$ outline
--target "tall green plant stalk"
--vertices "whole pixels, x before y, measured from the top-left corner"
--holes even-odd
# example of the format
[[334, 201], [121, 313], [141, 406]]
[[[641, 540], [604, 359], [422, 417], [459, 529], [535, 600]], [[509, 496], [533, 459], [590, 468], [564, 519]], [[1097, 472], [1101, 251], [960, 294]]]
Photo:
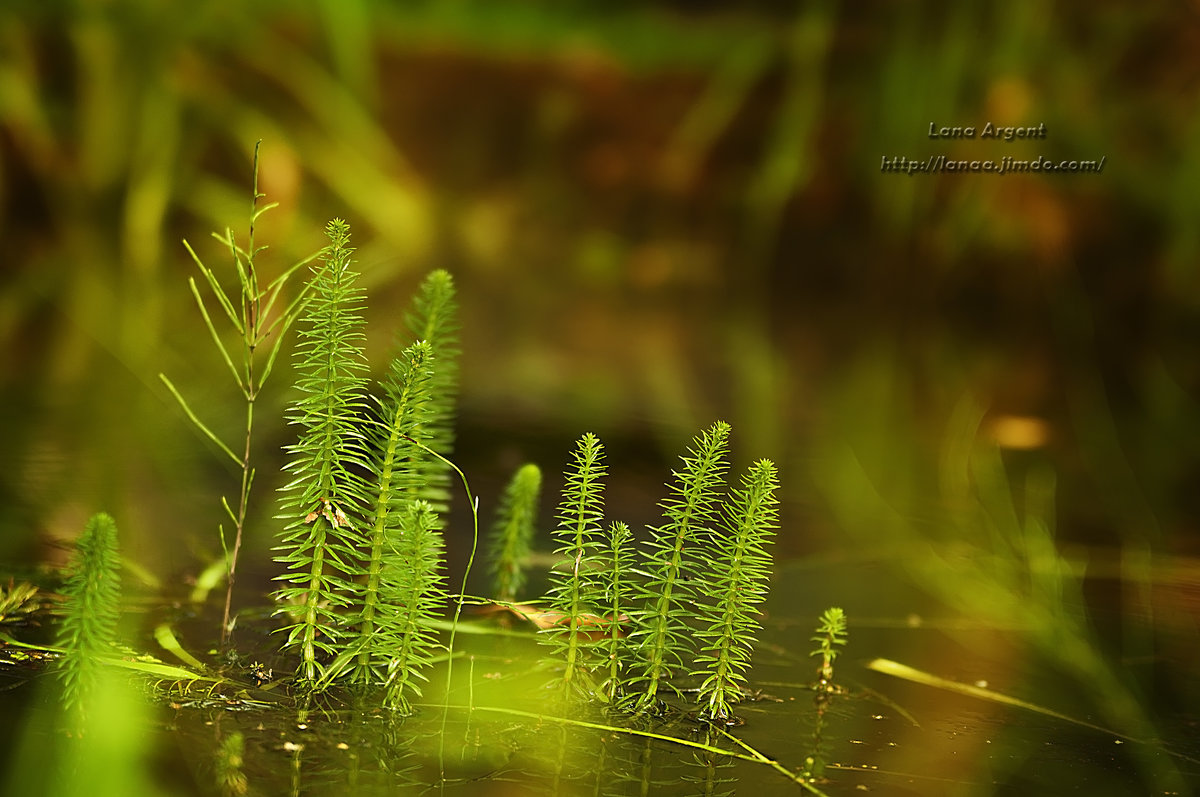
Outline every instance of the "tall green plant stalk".
[[114, 654], [120, 599], [120, 560], [115, 520], [107, 514], [99, 513], [91, 517], [77, 542], [67, 569], [67, 576], [63, 589], [63, 618], [57, 636], [57, 645], [63, 652], [59, 670], [64, 689], [63, 704], [82, 720], [86, 719], [86, 710], [95, 692], [99, 678], [100, 657]]
[[357, 619], [357, 639], [348, 649], [357, 651], [353, 678], [362, 682], [377, 680], [391, 657], [386, 637], [377, 633], [376, 613], [386, 601], [382, 581], [386, 556], [403, 542], [402, 531], [412, 499], [410, 495], [423, 487], [424, 469], [420, 466], [426, 457], [419, 445], [427, 439], [431, 383], [434, 378], [431, 345], [422, 341], [412, 345], [393, 361], [385, 385], [380, 420], [370, 436], [373, 440], [369, 464], [372, 477], [370, 518], [366, 534], [369, 547], [365, 583], [357, 587], [360, 610]]
[[630, 682], [641, 690], [634, 707], [642, 712], [656, 706], [659, 690], [693, 651], [692, 632], [688, 624], [696, 615], [697, 592], [704, 572], [696, 546], [710, 531], [716, 520], [716, 510], [724, 487], [730, 426], [720, 420], [694, 440], [688, 454], [682, 457], [683, 466], [670, 488], [671, 494], [662, 504], [666, 523], [651, 530], [646, 566], [648, 577], [638, 588], [644, 606], [638, 618], [640, 627], [632, 636], [631, 644], [639, 653]]
[[732, 500], [725, 505], [720, 522], [712, 538], [707, 577], [708, 598], [699, 604], [699, 614], [704, 626], [697, 634], [702, 646], [692, 674], [702, 678], [698, 700], [701, 705], [700, 718], [723, 723], [732, 717], [732, 705], [742, 699], [756, 635], [761, 628], [757, 618], [759, 605], [767, 598], [772, 561], [768, 548], [777, 526], [776, 469], [772, 462], [764, 459], [754, 464], [743, 477], [741, 487], [733, 491]]
[[541, 471], [536, 464], [528, 463], [517, 470], [504, 492], [489, 541], [489, 551], [495, 599], [500, 602], [514, 602], [526, 583], [525, 564], [531, 553], [542, 479]]
[[426, 679], [423, 673], [431, 664], [434, 653], [441, 647], [431, 626], [446, 601], [443, 547], [437, 514], [428, 502], [417, 500], [407, 505], [399, 539], [385, 553], [381, 595], [385, 598], [381, 604], [379, 630], [380, 648], [389, 653], [386, 671], [384, 704], [404, 715], [412, 713], [412, 700], [423, 695], [419, 684]]
[[[460, 355], [458, 309], [454, 282], [450, 274], [439, 268], [427, 275], [414, 298], [412, 308], [406, 315], [406, 323], [415, 340], [427, 340], [438, 365], [429, 388], [432, 398], [425, 426], [426, 444], [444, 457], [451, 457], [454, 449], [459, 379], [458, 359]], [[426, 472], [413, 496], [428, 500], [436, 511], [445, 514], [450, 497], [450, 469], [441, 459], [426, 457], [421, 466]]]
[[604, 555], [604, 567], [597, 576], [605, 610], [604, 627], [605, 635], [597, 644], [598, 653], [601, 655], [605, 678], [598, 688], [600, 699], [614, 703], [622, 695], [624, 674], [628, 664], [626, 660], [627, 652], [622, 624], [628, 617], [633, 601], [634, 550], [632, 534], [627, 524], [616, 520], [609, 527], [607, 537], [607, 549]]
[[301, 429], [298, 443], [288, 448], [291, 456], [285, 468], [292, 480], [281, 490], [280, 518], [288, 521], [278, 546], [276, 561], [287, 566], [287, 571], [275, 579], [286, 584], [273, 594], [283, 606], [277, 611], [289, 616], [284, 649], [300, 654], [299, 680], [313, 686], [324, 671], [317, 654], [333, 655], [341, 651], [345, 631], [336, 610], [347, 605], [346, 573], [356, 573], [357, 546], [362, 536], [355, 526], [367, 501], [363, 480], [350, 468], [367, 466], [363, 437], [355, 421], [365, 416], [364, 386], [363, 319], [358, 315], [361, 296], [351, 264], [348, 226], [337, 218], [326, 226], [330, 241], [323, 268], [316, 269], [311, 300], [307, 303], [297, 351], [298, 390], [301, 394], [289, 417]]
[[[293, 265], [264, 288], [260, 287], [256, 258], [267, 247], [255, 245], [255, 226], [259, 217], [278, 203], [272, 203], [259, 207], [259, 200], [266, 196], [258, 191], [260, 141], [255, 144], [253, 163], [253, 187], [247, 248], [243, 249], [237, 243], [231, 229], [214, 236], [229, 249], [240, 287], [240, 299], [235, 305], [210, 269], [204, 264], [186, 240], [184, 245], [201, 272], [213, 296], [238, 336], [241, 356], [235, 357], [218, 332], [194, 279], [189, 277], [189, 286], [212, 339], [245, 401], [245, 423], [240, 455], [235, 452], [199, 418], [168, 377], [160, 372], [159, 377], [197, 428], [234, 462], [241, 474], [236, 512], [222, 496], [222, 506], [235, 527], [232, 548], [228, 543], [223, 525], [218, 528], [225, 563], [226, 591], [220, 642], [226, 644], [231, 628], [230, 615], [238, 560], [243, 540], [255, 471], [251, 463], [255, 403], [272, 370], [286, 332], [298, 315], [304, 296], [303, 290], [277, 314], [273, 310], [284, 286], [295, 271], [315, 258], [315, 254]], [[257, 350], [273, 334], [275, 339], [260, 370]]]
[[561, 685], [565, 689], [585, 694], [593, 691], [586, 672], [586, 657], [591, 644], [588, 635], [589, 629], [595, 627], [597, 590], [595, 571], [601, 565], [604, 479], [606, 471], [603, 461], [603, 445], [593, 433], [586, 433], [578, 441], [565, 473], [566, 480], [561, 498], [555, 535], [559, 542], [556, 552], [561, 559], [560, 566], [551, 573], [550, 603], [561, 618], [560, 623], [543, 631], [545, 641], [554, 648], [557, 658], [564, 663]]

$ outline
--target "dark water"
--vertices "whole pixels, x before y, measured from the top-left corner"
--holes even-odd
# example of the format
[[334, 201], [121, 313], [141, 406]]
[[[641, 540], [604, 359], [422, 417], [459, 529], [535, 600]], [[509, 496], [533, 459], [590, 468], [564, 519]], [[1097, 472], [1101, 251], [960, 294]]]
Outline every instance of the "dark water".
[[[811, 775], [810, 785], [826, 794], [1184, 794], [1200, 780], [1200, 742], [1186, 692], [1170, 691], [1175, 661], [1156, 662], [1160, 692], [1139, 691], [1137, 707], [1163, 743], [1145, 741], [1125, 728], [1105, 730], [1123, 696], [1074, 679], [1080, 668], [1065, 659], [1067, 634], [1061, 650], [1039, 646], [1037, 629], [991, 624], [956, 614], [894, 575], [893, 563], [848, 559], [784, 566], [775, 581], [751, 678], [754, 695], [737, 710], [743, 724], [717, 732], [693, 720], [687, 693], [659, 720], [634, 723], [587, 706], [562, 707], [548, 696], [541, 651], [529, 633], [468, 612], [463, 631], [456, 636], [452, 688], [446, 689], [446, 663], [437, 666], [416, 714], [401, 721], [354, 694], [326, 695], [306, 701], [289, 693], [288, 661], [275, 655], [269, 620], [245, 611], [235, 638], [242, 660], [223, 671], [230, 680], [217, 685], [162, 682], [116, 706], [113, 734], [132, 712], [137, 728], [129, 756], [111, 766], [141, 766], [160, 794], [199, 794], [725, 795], [801, 794], [807, 788], [780, 770]], [[27, 752], [38, 750], [43, 766], [66, 766], [61, 747], [83, 744], [63, 733], [44, 664], [7, 662], [1, 670], [9, 787], [39, 782], [22, 769], [39, 765]], [[834, 676], [844, 693], [817, 697], [810, 639], [815, 619], [830, 598], [847, 598], [851, 640]], [[183, 646], [217, 668], [219, 659], [206, 653], [218, 621], [213, 606], [199, 613], [184, 605], [146, 609], [146, 623], [170, 622]], [[881, 658], [1022, 702], [1022, 706], [899, 678], [871, 668]], [[273, 670], [274, 680], [256, 686], [246, 665], [251, 658]], [[1137, 683], [1138, 664], [1103, 659], [1120, 671], [1120, 684]], [[1117, 629], [1096, 628], [1092, 642], [1099, 651]], [[90, 794], [111, 793], [99, 782]]]

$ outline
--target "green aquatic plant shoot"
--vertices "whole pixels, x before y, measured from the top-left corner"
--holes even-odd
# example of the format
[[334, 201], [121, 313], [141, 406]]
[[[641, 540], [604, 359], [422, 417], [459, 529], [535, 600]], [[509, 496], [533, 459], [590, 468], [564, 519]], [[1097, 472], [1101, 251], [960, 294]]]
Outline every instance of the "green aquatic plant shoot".
[[321, 656], [334, 656], [343, 651], [344, 625], [337, 611], [348, 603], [345, 573], [353, 571], [361, 536], [355, 527], [362, 507], [367, 504], [364, 483], [352, 467], [366, 464], [363, 435], [354, 422], [365, 415], [364, 388], [363, 321], [359, 314], [361, 291], [354, 286], [357, 276], [351, 269], [348, 225], [336, 219], [326, 226], [331, 243], [326, 252], [326, 267], [317, 270], [297, 353], [298, 389], [302, 395], [291, 412], [291, 422], [301, 426], [299, 441], [288, 449], [292, 456], [285, 468], [291, 479], [282, 489], [279, 517], [286, 521], [276, 559], [288, 569], [275, 579], [285, 584], [273, 594], [282, 607], [277, 612], [288, 616], [284, 649], [298, 653], [302, 661], [296, 677], [313, 686], [324, 673]]
[[566, 689], [589, 696], [594, 692], [588, 672], [588, 654], [591, 644], [589, 633], [595, 626], [598, 591], [594, 572], [600, 563], [603, 540], [603, 480], [606, 474], [602, 442], [593, 434], [587, 432], [578, 441], [565, 473], [566, 482], [563, 489], [554, 536], [560, 542], [556, 552], [561, 562], [551, 573], [550, 604], [560, 621], [542, 631], [544, 641], [554, 649], [556, 660], [563, 662], [561, 685]]
[[384, 704], [401, 715], [412, 714], [412, 700], [422, 695], [420, 683], [426, 679], [424, 672], [432, 663], [433, 657], [441, 647], [432, 623], [443, 611], [446, 600], [443, 545], [438, 515], [427, 501], [417, 500], [407, 504], [399, 537], [386, 551], [382, 576], [380, 616], [378, 625], [379, 649], [388, 655], [384, 683], [385, 691]]
[[817, 647], [810, 653], [810, 657], [819, 657], [821, 662], [818, 674], [822, 685], [830, 685], [834, 676], [833, 664], [847, 641], [847, 619], [843, 609], [836, 607], [831, 607], [822, 614], [815, 632], [810, 641], [817, 643]]
[[597, 697], [608, 702], [617, 702], [623, 695], [625, 674], [629, 666], [628, 651], [622, 623], [628, 619], [633, 604], [634, 552], [632, 533], [625, 522], [615, 521], [608, 528], [606, 549], [603, 555], [603, 566], [597, 573], [598, 591], [603, 598], [604, 622], [604, 636], [597, 641], [596, 650], [600, 660], [599, 668], [604, 678], [597, 688]]
[[519, 468], [512, 478], [503, 494], [489, 541], [493, 594], [497, 602], [513, 602], [517, 599], [526, 582], [525, 566], [532, 550], [542, 478], [541, 470], [536, 464], [528, 463]]
[[697, 618], [695, 610], [704, 573], [703, 561], [697, 548], [715, 523], [727, 464], [729, 424], [719, 421], [694, 440], [688, 454], [682, 457], [683, 467], [670, 487], [671, 494], [662, 504], [666, 521], [664, 525], [652, 529], [645, 569], [649, 577], [638, 585], [639, 596], [644, 607], [637, 615], [638, 627], [631, 636], [631, 644], [639, 653], [629, 682], [640, 691], [636, 704], [637, 711], [645, 711], [657, 705], [659, 691], [693, 653], [692, 624]]
[[386, 634], [377, 634], [376, 613], [388, 602], [383, 577], [385, 557], [402, 545], [410, 515], [407, 510], [424, 485], [425, 474], [421, 464], [426, 458], [419, 444], [426, 438], [431, 386], [434, 374], [430, 344], [423, 341], [411, 345], [392, 363], [384, 387], [380, 419], [367, 435], [370, 443], [367, 462], [370, 473], [368, 522], [365, 530], [367, 558], [365, 562], [347, 562], [353, 576], [366, 575], [363, 582], [349, 581], [358, 612], [347, 621], [356, 628], [353, 641], [348, 641], [346, 650], [327, 674], [327, 678], [336, 677], [347, 664], [346, 652], [355, 656], [353, 679], [363, 683], [378, 682], [392, 658]]
[[[259, 206], [259, 200], [266, 196], [258, 191], [260, 141], [255, 144], [253, 160], [253, 187], [247, 246], [242, 249], [230, 229], [214, 237], [228, 248], [238, 279], [240, 295], [236, 303], [230, 298], [212, 270], [206, 266], [186, 240], [184, 246], [203, 275], [211, 293], [238, 337], [240, 353], [235, 356], [219, 334], [194, 278], [189, 278], [190, 289], [214, 344], [229, 370], [246, 404], [244, 431], [240, 454], [227, 444], [200, 419], [170, 379], [160, 372], [159, 377], [192, 422], [240, 471], [240, 485], [236, 512], [225, 497], [220, 501], [234, 528], [232, 544], [227, 540], [224, 527], [218, 529], [224, 560], [226, 592], [221, 631], [222, 644], [227, 642], [232, 626], [230, 614], [237, 566], [246, 526], [255, 471], [252, 465], [252, 448], [256, 401], [271, 373], [287, 331], [299, 314], [307, 288], [303, 289], [277, 314], [274, 308], [285, 286], [295, 271], [313, 260], [316, 254], [295, 263], [265, 287], [260, 285], [256, 258], [267, 246], [255, 246], [255, 226], [260, 216], [278, 203]], [[273, 336], [274, 340], [267, 351], [266, 362], [260, 364], [259, 349]]]
[[[453, 278], [446, 270], [438, 269], [429, 273], [422, 282], [413, 300], [413, 306], [406, 315], [406, 323], [415, 341], [427, 341], [437, 365], [432, 377], [429, 390], [431, 398], [427, 416], [423, 422], [424, 444], [444, 457], [453, 456], [459, 379], [459, 358], [460, 354], [458, 308]], [[451, 494], [450, 487], [451, 469], [444, 461], [435, 457], [426, 457], [418, 462], [424, 476], [413, 484], [412, 497], [425, 499], [441, 515], [447, 511]]]
[[87, 708], [94, 696], [99, 680], [100, 658], [114, 655], [121, 595], [120, 582], [120, 559], [116, 524], [112, 517], [104, 513], [97, 513], [90, 518], [76, 545], [68, 566], [64, 588], [63, 617], [57, 635], [57, 645], [63, 652], [59, 672], [63, 685], [63, 704], [80, 717], [86, 717]]
[[703, 678], [697, 701], [702, 705], [701, 718], [715, 722], [726, 722], [732, 718], [732, 705], [740, 701], [744, 694], [755, 638], [761, 626], [758, 620], [758, 607], [766, 600], [773, 561], [768, 548], [778, 524], [776, 491], [778, 482], [774, 463], [764, 459], [754, 464], [744, 476], [740, 488], [734, 490], [732, 500], [725, 504], [721, 519], [712, 537], [706, 576], [708, 596], [698, 604], [698, 612], [704, 627], [697, 634], [701, 648], [693, 675]]

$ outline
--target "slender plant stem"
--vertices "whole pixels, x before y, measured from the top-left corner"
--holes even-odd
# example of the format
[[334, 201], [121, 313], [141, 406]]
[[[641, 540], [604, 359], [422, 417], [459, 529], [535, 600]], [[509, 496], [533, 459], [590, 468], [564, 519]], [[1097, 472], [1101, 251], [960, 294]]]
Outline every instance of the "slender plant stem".
[[259, 290], [255, 262], [256, 251], [254, 239], [259, 200], [262, 196], [258, 183], [260, 139], [255, 145], [253, 161], [253, 190], [245, 270], [241, 280], [244, 379], [243, 390], [246, 401], [246, 431], [241, 466], [242, 474], [238, 510], [235, 519], [235, 535], [232, 551], [227, 554], [227, 587], [221, 629], [221, 644], [227, 644], [230, 632], [230, 616], [237, 565], [245, 527], [253, 475], [251, 464], [251, 451], [253, 434], [254, 406], [259, 387], [255, 380], [254, 354], [260, 339], [260, 313], [262, 296]]

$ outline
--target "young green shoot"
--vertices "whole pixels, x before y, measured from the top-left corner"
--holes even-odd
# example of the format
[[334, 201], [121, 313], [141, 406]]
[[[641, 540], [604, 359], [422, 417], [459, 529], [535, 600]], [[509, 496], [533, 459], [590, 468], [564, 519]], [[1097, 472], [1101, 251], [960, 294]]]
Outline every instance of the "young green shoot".
[[682, 457], [683, 467], [670, 487], [671, 494], [662, 504], [666, 524], [652, 529], [646, 565], [648, 579], [638, 587], [644, 606], [638, 617], [640, 627], [632, 635], [631, 644], [639, 653], [630, 683], [642, 691], [636, 702], [636, 711], [648, 711], [657, 705], [660, 691], [686, 658], [690, 660], [693, 649], [691, 622], [697, 619], [695, 607], [704, 566], [696, 549], [715, 523], [727, 468], [729, 424], [719, 421], [694, 440], [688, 454]]
[[494, 597], [498, 602], [509, 603], [516, 601], [526, 581], [525, 566], [532, 549], [542, 477], [537, 464], [527, 463], [517, 470], [504, 492], [489, 541], [489, 547]]
[[595, 625], [597, 597], [602, 597], [597, 587], [595, 571], [602, 560], [603, 482], [606, 472], [603, 462], [603, 445], [593, 433], [586, 433], [578, 440], [565, 473], [566, 482], [563, 488], [554, 534], [559, 543], [556, 551], [561, 563], [551, 572], [550, 604], [562, 618], [561, 622], [542, 631], [544, 641], [553, 648], [563, 668], [560, 684], [567, 692], [590, 696], [594, 692], [588, 673], [588, 653], [591, 646], [590, 631]]
[[[259, 207], [259, 200], [266, 196], [258, 191], [260, 141], [255, 144], [253, 160], [253, 187], [247, 247], [243, 249], [235, 240], [232, 230], [227, 228], [223, 236], [213, 235], [228, 248], [239, 281], [240, 297], [235, 305], [212, 270], [205, 265], [185, 239], [184, 245], [203, 276], [214, 298], [238, 336], [240, 352], [235, 356], [219, 334], [194, 278], [189, 278], [190, 289], [214, 344], [227, 366], [246, 404], [245, 421], [241, 450], [239, 455], [201, 420], [168, 377], [160, 372], [159, 377], [197, 428], [235, 463], [241, 474], [236, 512], [224, 497], [221, 504], [235, 527], [232, 546], [227, 542], [224, 526], [218, 528], [225, 564], [226, 592], [221, 631], [221, 644], [227, 643], [231, 627], [231, 604], [238, 560], [243, 540], [255, 472], [251, 460], [255, 403], [272, 370], [286, 332], [299, 314], [306, 290], [302, 290], [278, 314], [273, 311], [285, 285], [295, 271], [315, 258], [315, 254], [293, 265], [265, 287], [260, 286], [256, 258], [267, 246], [255, 246], [255, 225], [261, 215], [277, 205], [272, 203]], [[259, 368], [258, 350], [271, 336], [275, 336], [263, 365]]]
[[355, 528], [362, 509], [368, 503], [362, 479], [350, 468], [367, 466], [363, 437], [355, 422], [365, 415], [364, 389], [363, 322], [358, 313], [362, 294], [355, 286], [356, 275], [351, 269], [348, 225], [336, 219], [326, 226], [330, 240], [325, 267], [317, 270], [297, 353], [298, 389], [301, 394], [291, 413], [291, 422], [301, 427], [298, 443], [288, 448], [291, 456], [285, 468], [292, 480], [281, 489], [280, 518], [286, 520], [276, 559], [288, 569], [275, 579], [285, 584], [274, 594], [288, 620], [284, 649], [300, 654], [297, 678], [312, 687], [325, 671], [319, 655], [335, 655], [343, 649], [343, 621], [336, 611], [347, 604], [346, 573], [355, 574], [360, 532]]
[[818, 672], [819, 685], [824, 688], [831, 686], [834, 675], [833, 663], [846, 643], [847, 635], [847, 619], [843, 609], [836, 607], [831, 607], [822, 614], [814, 635], [809, 639], [818, 645], [810, 654], [811, 657], [819, 657], [821, 662]]
[[64, 588], [63, 618], [57, 636], [57, 645], [64, 652], [58, 670], [63, 684], [63, 704], [82, 721], [86, 719], [87, 707], [93, 699], [99, 681], [101, 658], [114, 655], [120, 602], [120, 559], [115, 521], [108, 514], [98, 513], [90, 518], [78, 541], [67, 568]]
[[761, 628], [758, 618], [758, 607], [766, 599], [773, 562], [768, 549], [778, 523], [776, 491], [778, 484], [774, 463], [761, 459], [751, 467], [727, 504], [712, 539], [707, 576], [707, 598], [698, 605], [703, 627], [697, 634], [702, 646], [693, 675], [703, 678], [699, 693], [700, 717], [718, 724], [728, 722], [733, 718], [732, 706], [743, 698], [756, 634]]

